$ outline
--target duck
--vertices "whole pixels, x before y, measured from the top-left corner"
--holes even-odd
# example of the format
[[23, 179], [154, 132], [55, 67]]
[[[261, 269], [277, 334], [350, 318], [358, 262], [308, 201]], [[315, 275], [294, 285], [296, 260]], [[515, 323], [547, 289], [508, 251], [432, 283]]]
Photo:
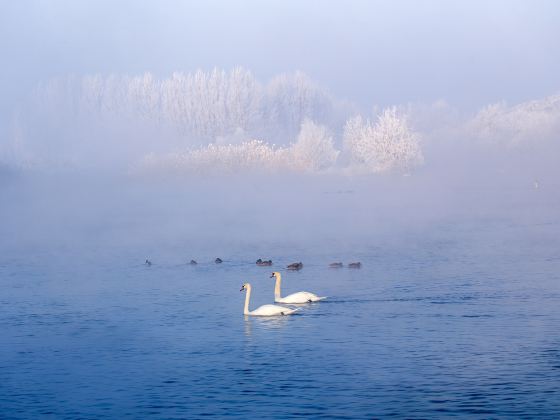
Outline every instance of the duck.
[[334, 263], [330, 263], [329, 266], [331, 268], [339, 268], [343, 267], [343, 263], [341, 262], [332, 262]]
[[152, 265], [152, 262], [148, 259], [145, 260], [145, 265], [150, 266]]
[[328, 297], [320, 297], [315, 294], [308, 292], [303, 291], [294, 293], [282, 298], [281, 295], [281, 274], [278, 272], [273, 272], [269, 278], [276, 278], [274, 293], [276, 303], [295, 304], [302, 304], [306, 303], [317, 302], [325, 299]]
[[220, 258], [216, 258], [215, 261], [216, 264], [219, 264], [223, 262], [224, 261]]
[[249, 306], [251, 291], [251, 283], [244, 283], [239, 291], [246, 291], [246, 295], [244, 309], [244, 315], [249, 316], [276, 316], [289, 315], [294, 313], [299, 309], [297, 308], [294, 309], [282, 306], [269, 304], [263, 305], [252, 311], [249, 311]]
[[189, 264], [192, 265], [197, 265], [197, 261], [196, 261], [193, 259], [191, 259]]
[[361, 262], [352, 262], [348, 264], [348, 267], [351, 268], [359, 268], [357, 269], [361, 268]]
[[296, 262], [298, 263], [293, 263], [288, 265], [287, 268], [289, 270], [299, 270], [303, 268], [303, 263], [301, 262]]
[[263, 260], [259, 258], [256, 262], [256, 265], [259, 266], [271, 266], [272, 264], [272, 260]]

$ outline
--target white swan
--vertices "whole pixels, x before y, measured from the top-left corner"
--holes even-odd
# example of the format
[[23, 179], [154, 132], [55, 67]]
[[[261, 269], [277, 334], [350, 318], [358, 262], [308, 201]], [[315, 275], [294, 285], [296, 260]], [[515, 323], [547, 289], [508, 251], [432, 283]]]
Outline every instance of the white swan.
[[312, 293], [303, 291], [291, 294], [283, 298], [281, 296], [281, 274], [278, 272], [273, 272], [271, 276], [276, 278], [275, 288], [274, 292], [275, 298], [275, 302], [279, 303], [294, 304], [300, 304], [312, 302], [315, 302], [326, 299], [326, 297], [320, 297]]
[[288, 315], [292, 314], [299, 309], [293, 309], [277, 305], [271, 305], [269, 304], [260, 306], [260, 307], [252, 311], [249, 311], [249, 304], [251, 292], [251, 285], [248, 283], [244, 283], [239, 291], [247, 290], [246, 295], [244, 310], [244, 315], [257, 316], [269, 316]]

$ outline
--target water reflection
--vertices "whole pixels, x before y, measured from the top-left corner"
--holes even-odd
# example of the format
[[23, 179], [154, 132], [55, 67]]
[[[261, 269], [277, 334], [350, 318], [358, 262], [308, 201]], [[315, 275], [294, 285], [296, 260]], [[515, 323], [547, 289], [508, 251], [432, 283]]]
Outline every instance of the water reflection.
[[272, 331], [274, 330], [278, 330], [285, 327], [289, 321], [288, 316], [261, 317], [250, 316], [244, 315], [244, 332], [246, 337], [252, 337], [254, 327], [257, 331], [259, 329]]
[[[401, 417], [429, 418], [450, 417], [531, 417], [558, 418], [559, 411], [560, 356], [557, 329], [560, 320], [558, 264], [542, 262], [556, 249], [560, 231], [544, 237], [530, 229], [534, 242], [511, 241], [511, 247], [487, 247], [488, 236], [460, 237], [460, 250], [438, 248], [438, 252], [466, 255], [460, 258], [427, 257], [424, 266], [408, 264], [425, 258], [425, 249], [379, 250], [373, 258], [361, 258], [373, 272], [332, 272], [322, 265], [309, 263], [298, 275], [302, 288], [324, 291], [329, 300], [303, 306], [296, 315], [273, 317], [242, 316], [239, 283], [248, 275], [245, 266], [212, 265], [180, 268], [167, 268], [172, 258], [155, 257], [151, 269], [121, 263], [135, 260], [144, 250], [123, 251], [108, 249], [113, 254], [85, 262], [72, 254], [56, 265], [50, 252], [27, 263], [27, 253], [13, 259], [2, 257], [0, 272], [2, 287], [0, 325], [2, 332], [0, 383], [0, 418], [42, 418], [49, 413], [58, 418], [103, 418], [109, 409], [113, 417], [203, 418], [207, 416], [249, 418], [362, 418]], [[261, 299], [270, 299], [270, 290], [262, 290]], [[498, 238], [505, 237], [498, 228], [491, 233]]]

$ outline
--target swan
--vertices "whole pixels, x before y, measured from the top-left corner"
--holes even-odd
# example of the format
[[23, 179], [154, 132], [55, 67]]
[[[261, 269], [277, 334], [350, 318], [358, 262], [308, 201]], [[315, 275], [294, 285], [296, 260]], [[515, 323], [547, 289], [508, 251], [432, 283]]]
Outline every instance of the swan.
[[288, 315], [292, 314], [298, 310], [298, 308], [294, 309], [289, 308], [277, 305], [273, 305], [269, 304], [263, 305], [253, 311], [249, 311], [249, 304], [251, 292], [251, 284], [246, 283], [241, 286], [240, 292], [246, 290], [246, 294], [244, 310], [244, 315], [257, 316], [269, 316]]
[[273, 272], [270, 278], [276, 277], [274, 294], [275, 296], [275, 302], [279, 303], [292, 304], [300, 304], [312, 302], [315, 302], [326, 299], [326, 297], [320, 297], [312, 293], [303, 291], [291, 294], [283, 298], [281, 296], [281, 274], [278, 272]]

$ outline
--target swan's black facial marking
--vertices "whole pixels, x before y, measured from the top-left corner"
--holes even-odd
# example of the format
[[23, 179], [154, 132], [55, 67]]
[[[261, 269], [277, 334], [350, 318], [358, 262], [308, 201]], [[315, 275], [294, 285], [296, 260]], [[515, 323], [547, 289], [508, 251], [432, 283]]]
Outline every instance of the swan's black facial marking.
[[285, 313], [283, 312], [281, 312], [281, 315], [285, 315]]
[[308, 303], [311, 303], [313, 301], [310, 299], [309, 298]]

